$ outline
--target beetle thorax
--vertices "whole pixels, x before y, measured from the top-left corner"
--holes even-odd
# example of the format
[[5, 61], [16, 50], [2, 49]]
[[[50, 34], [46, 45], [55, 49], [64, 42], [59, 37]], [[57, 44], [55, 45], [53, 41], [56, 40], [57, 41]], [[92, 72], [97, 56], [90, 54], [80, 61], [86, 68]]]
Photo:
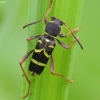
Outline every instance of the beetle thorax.
[[61, 27], [55, 23], [51, 22], [50, 22], [48, 23], [47, 24], [45, 30], [45, 32], [49, 34], [50, 35], [54, 36], [54, 37], [58, 36], [61, 30]]

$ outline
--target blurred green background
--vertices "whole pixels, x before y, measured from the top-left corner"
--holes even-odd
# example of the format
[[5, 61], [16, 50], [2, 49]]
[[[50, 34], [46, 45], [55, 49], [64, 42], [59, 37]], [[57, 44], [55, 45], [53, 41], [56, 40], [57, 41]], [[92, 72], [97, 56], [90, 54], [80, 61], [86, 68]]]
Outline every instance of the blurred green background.
[[[20, 98], [21, 91], [22, 77], [21, 78], [22, 72], [18, 63], [26, 52], [26, 47], [27, 41], [25, 40], [27, 37], [27, 30], [23, 30], [21, 27], [27, 23], [28, 2], [28, 0], [16, 0], [18, 1], [10, 0], [5, 0], [5, 3], [0, 3], [0, 100], [19, 100]], [[93, 1], [91, 0], [85, 0], [84, 4], [83, 9], [80, 26], [81, 28], [80, 33], [79, 31], [80, 40], [83, 46], [84, 46], [84, 50], [81, 50], [78, 44], [76, 47], [73, 73], [72, 77], [74, 80], [73, 84], [70, 85], [69, 95], [68, 100], [100, 100], [100, 77], [99, 79], [100, 73], [100, 55], [99, 51], [100, 51], [99, 41], [99, 37], [100, 27], [99, 29], [100, 23], [99, 19], [100, 17], [100, 1], [98, 0]], [[24, 52], [19, 52], [22, 51]]]

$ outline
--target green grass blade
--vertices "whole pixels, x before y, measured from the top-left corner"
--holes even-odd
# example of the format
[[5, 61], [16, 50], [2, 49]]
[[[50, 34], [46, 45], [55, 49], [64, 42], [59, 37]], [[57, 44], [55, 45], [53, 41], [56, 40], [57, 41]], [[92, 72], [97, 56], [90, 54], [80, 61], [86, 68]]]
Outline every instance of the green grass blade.
[[[28, 67], [30, 60], [30, 56], [25, 65], [25, 70], [32, 83], [31, 86], [31, 90], [30, 88], [31, 93], [25, 100], [67, 100], [69, 88], [70, 84], [67, 82], [62, 78], [54, 76], [50, 74], [50, 63], [49, 61], [45, 69], [41, 75], [40, 76], [32, 77], [28, 72]], [[62, 20], [72, 29], [79, 27], [80, 18], [82, 9], [82, 5], [84, 0], [61, 0], [54, 0], [54, 3], [51, 11], [49, 16], [54, 16]], [[64, 74], [67, 78], [71, 79], [71, 77], [73, 66], [74, 49], [73, 48], [67, 51], [60, 46], [59, 46], [57, 42], [57, 45], [53, 53], [55, 64], [55, 72], [58, 73]], [[29, 16], [28, 23], [37, 21], [43, 18], [48, 7], [49, 3], [49, 1], [47, 0], [41, 1], [43, 0], [30, 0], [29, 5]], [[45, 27], [44, 22], [41, 22], [41, 23], [28, 27], [29, 31], [28, 37], [33, 35], [40, 34], [44, 34], [44, 29]], [[28, 86], [26, 81], [24, 77], [23, 82], [22, 93], [22, 97], [27, 92]], [[28, 47], [27, 52], [35, 47], [36, 43], [36, 40], [28, 42]], [[72, 42], [73, 38], [71, 35], [69, 38], [65, 39], [60, 39], [60, 40], [69, 45]], [[62, 33], [68, 33], [68, 30], [64, 27], [62, 31]], [[21, 99], [23, 100], [25, 99]]]

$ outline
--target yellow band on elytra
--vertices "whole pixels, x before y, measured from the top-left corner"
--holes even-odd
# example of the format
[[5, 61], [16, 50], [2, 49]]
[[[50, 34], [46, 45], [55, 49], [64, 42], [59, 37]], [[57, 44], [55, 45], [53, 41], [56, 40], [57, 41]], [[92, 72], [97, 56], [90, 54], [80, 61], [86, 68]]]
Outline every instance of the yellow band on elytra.
[[44, 55], [48, 58], [51, 56], [49, 55], [48, 55], [44, 48], [40, 49], [35, 49], [35, 52], [41, 52], [43, 50], [44, 51]]
[[39, 62], [32, 58], [31, 61], [37, 65], [41, 66], [45, 66], [46, 64]]

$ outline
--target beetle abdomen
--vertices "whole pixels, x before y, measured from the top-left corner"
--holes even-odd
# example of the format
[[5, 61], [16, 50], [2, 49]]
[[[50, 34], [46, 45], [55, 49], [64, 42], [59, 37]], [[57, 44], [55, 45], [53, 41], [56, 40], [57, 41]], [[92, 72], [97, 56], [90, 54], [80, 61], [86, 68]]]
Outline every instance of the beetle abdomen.
[[54, 40], [53, 41], [49, 39], [47, 39], [47, 36], [45, 39], [45, 35], [40, 37], [39, 36], [38, 42], [35, 49], [33, 54], [31, 60], [29, 67], [29, 70], [32, 75], [37, 74], [39, 74], [40, 75], [45, 67], [53, 51], [56, 44]]

